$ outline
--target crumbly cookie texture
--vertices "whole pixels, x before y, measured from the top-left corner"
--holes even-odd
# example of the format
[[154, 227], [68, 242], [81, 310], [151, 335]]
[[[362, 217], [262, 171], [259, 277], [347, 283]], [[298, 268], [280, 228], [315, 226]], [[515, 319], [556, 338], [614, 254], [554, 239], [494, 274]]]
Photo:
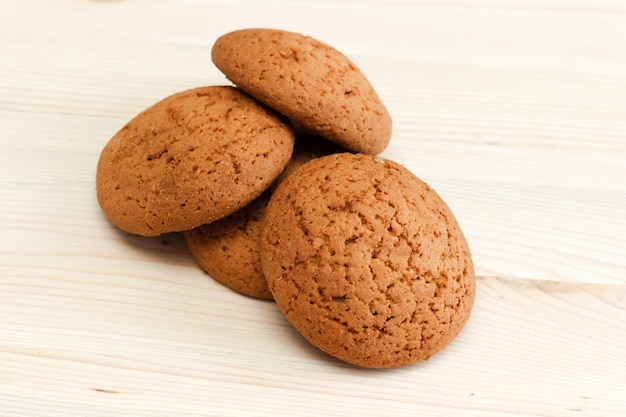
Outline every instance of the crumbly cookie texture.
[[192, 255], [200, 267], [216, 280], [235, 291], [248, 296], [264, 299], [272, 298], [262, 271], [259, 254], [259, 244], [261, 224], [268, 202], [275, 187], [295, 169], [312, 159], [333, 153], [342, 152], [346, 150], [319, 137], [299, 132], [296, 136], [296, 141], [292, 158], [285, 169], [268, 189], [259, 197], [243, 208], [224, 218], [184, 232], [185, 241]]
[[370, 154], [378, 154], [385, 149], [390, 139], [392, 128], [391, 116], [369, 81], [355, 64], [343, 54], [334, 48], [311, 37], [297, 33], [272, 29], [243, 29], [228, 33], [218, 38], [212, 49], [212, 61], [231, 81], [254, 97], [287, 116], [308, 129], [353, 151]]
[[98, 163], [96, 177], [97, 198], [103, 211], [110, 221], [122, 230], [139, 235], [154, 236], [164, 233], [187, 230], [229, 215], [255, 199], [276, 179], [290, 160], [294, 143], [294, 133], [291, 124], [281, 116], [236, 88], [224, 86], [210, 86], [197, 88], [177, 93], [162, 100], [140, 113], [111, 138], [102, 151]]
[[260, 252], [262, 268], [274, 299], [290, 323], [316, 347], [342, 360], [362, 367], [383, 368], [403, 366], [427, 359], [450, 343], [464, 326], [472, 309], [475, 292], [475, 276], [471, 255], [465, 238], [452, 212], [435, 191], [402, 166], [394, 162], [369, 155], [341, 153], [315, 159], [298, 168], [279, 185], [268, 204], [262, 226]]
[[233, 290], [255, 298], [274, 299], [287, 320], [313, 345], [344, 362], [367, 368], [395, 368], [428, 359], [449, 344], [462, 329], [470, 316], [476, 291], [474, 267], [467, 242], [451, 210], [434, 190], [398, 163], [375, 156], [388, 146], [392, 130], [392, 118], [368, 80], [352, 61], [331, 46], [299, 33], [270, 29], [243, 29], [220, 36], [212, 48], [212, 61], [236, 86], [204, 86], [176, 93], [143, 110], [110, 139], [101, 152], [96, 173], [96, 195], [101, 208], [111, 223], [124, 231], [145, 236], [181, 231], [195, 261], [213, 278]]
[[185, 241], [191, 253], [198, 265], [214, 279], [229, 288], [239, 293], [256, 298], [267, 299], [272, 298], [261, 269], [259, 254], [259, 242], [261, 222], [265, 209], [270, 197], [270, 193], [266, 192], [245, 207], [222, 219], [184, 232]]

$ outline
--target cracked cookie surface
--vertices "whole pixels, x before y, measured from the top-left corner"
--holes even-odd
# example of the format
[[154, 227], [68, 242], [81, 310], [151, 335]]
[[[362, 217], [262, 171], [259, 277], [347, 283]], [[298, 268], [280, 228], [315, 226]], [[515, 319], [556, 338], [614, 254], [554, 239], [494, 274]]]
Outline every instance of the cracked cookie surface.
[[200, 267], [216, 280], [231, 289], [242, 294], [261, 299], [272, 299], [271, 295], [262, 272], [259, 255], [259, 244], [261, 225], [267, 204], [275, 187], [295, 169], [312, 159], [333, 153], [344, 152], [344, 149], [319, 137], [301, 133], [296, 135], [295, 147], [289, 164], [269, 188], [259, 197], [233, 214], [221, 219], [184, 232], [184, 237], [189, 250]]
[[291, 324], [316, 347], [342, 360], [362, 367], [385, 368], [403, 366], [427, 359], [450, 343], [464, 326], [472, 309], [475, 292], [474, 266], [466, 240], [451, 210], [435, 191], [405, 168], [395, 162], [367, 155], [342, 153], [319, 158], [300, 167], [279, 185], [268, 204], [262, 226], [260, 252], [262, 268], [275, 301]]
[[369, 81], [358, 67], [343, 54], [334, 48], [313, 38], [298, 33], [272, 29], [254, 28], [234, 31], [218, 37], [212, 49], [212, 60], [228, 79], [251, 95], [310, 130], [352, 151], [373, 154], [381, 153], [388, 144], [392, 129], [391, 116]]
[[112, 137], [101, 152], [96, 172], [96, 188], [98, 201], [103, 211], [110, 221], [122, 230], [139, 235], [154, 236], [164, 233], [187, 230], [229, 215], [258, 197], [277, 177], [289, 161], [294, 146], [294, 132], [288, 121], [238, 89], [226, 86], [212, 86], [197, 88], [173, 94], [141, 112]]

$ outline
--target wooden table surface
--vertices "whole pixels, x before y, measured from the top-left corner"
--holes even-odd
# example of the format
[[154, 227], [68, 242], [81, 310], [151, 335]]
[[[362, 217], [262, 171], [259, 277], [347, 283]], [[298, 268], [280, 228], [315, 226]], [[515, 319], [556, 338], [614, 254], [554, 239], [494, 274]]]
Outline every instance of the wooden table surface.
[[[616, 0], [330, 1], [74, 0], [0, 1], [0, 416], [417, 416], [626, 416], [626, 3]], [[210, 60], [211, 45], [222, 33], [245, 27], [270, 27], [302, 32], [329, 43], [349, 56], [366, 74], [391, 112], [395, 124], [391, 143], [381, 156], [400, 162], [437, 190], [452, 208], [468, 238], [479, 278], [476, 303], [470, 321], [455, 341], [427, 362], [395, 370], [362, 370], [343, 364], [314, 349], [286, 323], [274, 303], [243, 297], [219, 285], [194, 264], [179, 234], [147, 239], [123, 234], [107, 223], [95, 199], [95, 169], [100, 150], [117, 130], [138, 112], [169, 94], [193, 87], [228, 83]]]

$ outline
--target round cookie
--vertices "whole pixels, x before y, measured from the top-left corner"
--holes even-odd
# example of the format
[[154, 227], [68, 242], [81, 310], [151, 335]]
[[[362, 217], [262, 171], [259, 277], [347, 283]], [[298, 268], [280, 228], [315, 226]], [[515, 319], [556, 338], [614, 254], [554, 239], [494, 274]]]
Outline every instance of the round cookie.
[[239, 293], [256, 298], [267, 299], [272, 298], [261, 269], [258, 246], [262, 217], [271, 194], [267, 190], [259, 197], [241, 209], [226, 217], [211, 223], [183, 232], [186, 243], [194, 259], [199, 266], [214, 279], [229, 288]]
[[346, 150], [321, 138], [305, 134], [296, 134], [296, 141], [292, 157], [288, 165], [273, 184], [259, 197], [245, 207], [226, 217], [183, 233], [189, 250], [199, 266], [213, 278], [224, 285], [242, 294], [261, 299], [272, 299], [271, 295], [262, 272], [259, 255], [259, 244], [261, 224], [266, 207], [275, 186], [299, 166], [314, 158]]
[[367, 155], [342, 153], [311, 160], [296, 170], [277, 187], [268, 205], [262, 225], [260, 253], [262, 268], [275, 301], [291, 324], [316, 347], [346, 362], [363, 367], [384, 368], [403, 366], [427, 359], [451, 342], [467, 321], [473, 305], [476, 284], [472, 259], [466, 240], [451, 210], [435, 191], [402, 166], [391, 161]]
[[315, 133], [325, 137], [350, 150], [371, 154], [378, 154], [384, 150], [390, 139], [392, 128], [392, 118], [365, 75], [344, 55], [330, 46], [310, 37], [297, 33], [271, 29], [244, 29], [228, 33], [217, 39], [212, 49], [212, 60], [228, 79], [251, 95]]
[[102, 151], [97, 165], [96, 188], [98, 201], [104, 213], [114, 225], [127, 232], [147, 236], [155, 236], [163, 233], [187, 230], [229, 215], [259, 196], [277, 177], [287, 164], [291, 156], [294, 143], [293, 127], [284, 118], [234, 87], [212, 86], [192, 89], [174, 94], [156, 103], [136, 116], [111, 138]]

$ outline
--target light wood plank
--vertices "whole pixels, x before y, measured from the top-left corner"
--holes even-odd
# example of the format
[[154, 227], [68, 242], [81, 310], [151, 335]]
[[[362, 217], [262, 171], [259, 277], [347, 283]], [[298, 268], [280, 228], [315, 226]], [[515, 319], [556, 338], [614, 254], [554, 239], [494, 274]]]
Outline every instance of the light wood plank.
[[[479, 274], [586, 282], [617, 283], [626, 280], [626, 223], [623, 209], [626, 192], [626, 77], [580, 74], [556, 71], [419, 62], [403, 65], [401, 59], [378, 61], [364, 56], [362, 63], [377, 79], [395, 120], [394, 136], [383, 156], [401, 162], [440, 192], [456, 214], [469, 239]], [[4, 89], [4, 140], [11, 144], [10, 152], [0, 156], [6, 181], [29, 182], [29, 186], [2, 196], [18, 222], [23, 209], [15, 194], [40, 207], [58, 204], [59, 199], [50, 193], [60, 191], [68, 202], [75, 200], [76, 188], [58, 190], [78, 176], [83, 180], [80, 201], [92, 201], [96, 159], [107, 140], [132, 116], [157, 100], [183, 88], [224, 82], [201, 49], [163, 48], [173, 63], [188, 59], [199, 68], [207, 68], [207, 76], [186, 67], [180, 73], [174, 65], [164, 68], [148, 60], [138, 69], [119, 72], [119, 62], [109, 63], [122, 50], [131, 57], [148, 47], [140, 41], [110, 44], [101, 40], [98, 49], [104, 56], [88, 64], [77, 55], [70, 65], [59, 60], [34, 39], [23, 43], [27, 54], [9, 64], [10, 87]], [[43, 58], [59, 68], [51, 76], [35, 71]], [[67, 53], [87, 47], [84, 40], [73, 41], [59, 48]], [[36, 159], [36, 167], [26, 168], [25, 162]], [[148, 70], [153, 65], [160, 69], [156, 74]], [[56, 221], [63, 223], [63, 212]], [[114, 84], [110, 89], [104, 79]], [[93, 205], [85, 208], [97, 212]]]
[[[620, 0], [393, 1], [159, 1], [0, 1], [0, 355], [0, 415], [15, 416], [330, 415], [547, 416], [620, 416], [626, 408], [626, 219], [626, 8]], [[371, 80], [394, 116], [394, 138], [383, 156], [402, 163], [434, 187], [451, 206], [469, 240], [480, 279], [473, 317], [456, 341], [430, 361], [403, 369], [379, 371], [356, 369], [334, 360], [311, 347], [286, 323], [273, 303], [244, 298], [222, 287], [196, 267], [178, 234], [148, 240], [115, 231], [100, 212], [95, 198], [94, 181], [97, 158], [106, 141], [129, 119], [151, 103], [181, 89], [228, 82], [209, 60], [214, 38], [230, 30], [254, 25], [301, 31], [329, 42], [351, 57]]]
[[14, 279], [2, 280], [1, 330], [4, 336], [0, 351], [3, 390], [0, 396], [0, 409], [11, 411], [11, 415], [139, 415], [154, 416], [181, 413], [188, 415], [346, 415], [383, 415], [425, 412], [444, 416], [469, 415], [571, 415], [574, 410], [588, 416], [617, 415], [626, 405], [622, 390], [626, 381], [626, 363], [623, 357], [626, 338], [626, 286], [578, 284], [486, 277], [479, 280], [478, 295], [472, 318], [458, 339], [428, 362], [402, 369], [382, 371], [360, 370], [338, 362], [311, 347], [285, 322], [273, 303], [249, 299], [228, 291], [197, 270], [181, 248], [182, 240], [172, 236], [168, 246], [177, 250], [164, 251], [159, 242], [133, 242], [134, 260], [109, 262], [134, 267], [130, 272], [101, 273], [102, 258], [91, 259], [92, 267], [58, 266], [63, 272], [44, 274], [36, 267], [18, 269]]

